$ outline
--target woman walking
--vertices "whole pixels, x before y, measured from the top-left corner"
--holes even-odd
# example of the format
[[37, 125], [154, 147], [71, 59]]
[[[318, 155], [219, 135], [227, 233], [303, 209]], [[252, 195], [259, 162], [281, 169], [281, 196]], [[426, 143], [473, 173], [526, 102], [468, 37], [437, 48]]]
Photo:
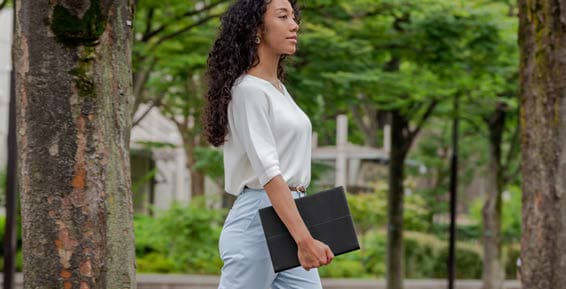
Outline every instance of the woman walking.
[[[294, 101], [281, 80], [284, 76], [283, 60], [296, 52], [300, 12], [294, 0], [237, 0], [221, 18], [219, 34], [209, 54], [207, 77], [208, 86], [207, 99], [203, 115], [204, 130], [208, 141], [215, 146], [223, 145], [225, 180], [225, 191], [237, 197], [225, 221], [218, 246], [223, 263], [219, 289], [318, 289], [322, 288], [317, 268], [330, 263], [334, 257], [329, 247], [311, 236], [298, 211], [294, 199], [304, 196], [311, 178], [311, 144], [312, 126], [308, 117]], [[298, 256], [301, 266], [278, 273], [274, 272], [259, 216], [258, 209], [272, 205], [298, 245]]]

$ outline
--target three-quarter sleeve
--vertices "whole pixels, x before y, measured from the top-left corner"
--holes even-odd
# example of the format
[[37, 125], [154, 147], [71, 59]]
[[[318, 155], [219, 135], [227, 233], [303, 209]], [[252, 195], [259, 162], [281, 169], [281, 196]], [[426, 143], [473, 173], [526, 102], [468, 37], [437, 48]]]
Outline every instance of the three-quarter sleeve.
[[231, 112], [233, 123], [232, 131], [235, 137], [241, 144], [244, 148], [254, 171], [262, 187], [274, 177], [281, 174], [279, 159], [276, 147], [275, 139], [270, 125], [269, 116], [270, 110], [267, 96], [261, 89], [251, 86], [237, 86], [232, 91], [232, 99], [229, 106]]

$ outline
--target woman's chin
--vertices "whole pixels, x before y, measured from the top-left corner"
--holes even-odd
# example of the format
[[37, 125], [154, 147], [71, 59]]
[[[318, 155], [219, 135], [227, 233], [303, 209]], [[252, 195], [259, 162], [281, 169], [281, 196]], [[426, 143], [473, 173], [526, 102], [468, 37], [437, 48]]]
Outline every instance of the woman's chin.
[[284, 54], [291, 55], [295, 54], [296, 53], [296, 49], [290, 49], [286, 51], [285, 50]]

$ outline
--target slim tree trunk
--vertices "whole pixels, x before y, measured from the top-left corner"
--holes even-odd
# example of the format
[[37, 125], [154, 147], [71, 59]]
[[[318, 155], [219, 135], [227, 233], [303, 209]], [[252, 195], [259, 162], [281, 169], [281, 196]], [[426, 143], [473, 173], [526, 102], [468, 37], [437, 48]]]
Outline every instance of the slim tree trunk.
[[407, 147], [407, 140], [403, 133], [406, 127], [406, 121], [399, 111], [391, 111], [392, 141], [390, 155], [389, 169], [388, 212], [387, 257], [387, 289], [402, 289], [404, 276], [404, 253], [403, 230], [404, 187], [403, 185], [404, 177], [404, 163], [407, 152], [405, 148]]
[[566, 129], [566, 64], [564, 56], [566, 52], [566, 1], [519, 0], [520, 24], [519, 40], [521, 56], [521, 120], [523, 215], [521, 248], [523, 288], [529, 289], [566, 288]]
[[185, 127], [178, 126], [179, 130], [183, 137], [183, 144], [186, 157], [186, 168], [189, 170], [191, 178], [191, 197], [202, 195], [204, 195], [205, 191], [205, 175], [195, 169], [195, 165], [197, 161], [195, 154], [195, 149], [198, 140], [194, 137], [194, 133], [189, 129], [183, 128]]
[[403, 115], [399, 109], [390, 111], [391, 123], [391, 147], [389, 165], [389, 173], [388, 180], [389, 184], [388, 199], [388, 210], [387, 214], [388, 223], [387, 246], [387, 289], [402, 289], [405, 275], [404, 262], [403, 226], [404, 196], [404, 166], [406, 158], [413, 142], [426, 121], [431, 115], [438, 102], [434, 100], [427, 105], [425, 111], [413, 129], [410, 128], [410, 120], [407, 116]]
[[24, 288], [135, 288], [135, 260], [129, 156], [130, 112], [133, 104], [131, 70], [132, 19], [135, 6], [133, 0], [62, 0], [44, 1], [20, 0], [16, 3], [16, 30], [14, 42], [14, 60], [16, 65], [18, 170], [22, 209], [23, 255]]
[[501, 289], [503, 284], [504, 274], [504, 270], [502, 264], [501, 246], [502, 242], [501, 221], [502, 205], [503, 175], [501, 163], [501, 146], [503, 137], [505, 122], [505, 112], [503, 103], [498, 103], [496, 108], [492, 115], [487, 121], [489, 132], [489, 151], [488, 174], [487, 173], [488, 185], [487, 194], [482, 213], [483, 215], [483, 248], [484, 252], [483, 263], [483, 289]]

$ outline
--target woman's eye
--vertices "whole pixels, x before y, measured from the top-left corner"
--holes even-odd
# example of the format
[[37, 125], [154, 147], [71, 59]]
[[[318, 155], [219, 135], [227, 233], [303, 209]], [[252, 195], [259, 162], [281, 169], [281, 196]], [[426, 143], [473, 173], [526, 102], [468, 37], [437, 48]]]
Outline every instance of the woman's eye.
[[278, 17], [284, 19], [287, 18], [287, 15], [283, 15], [283, 16]]

